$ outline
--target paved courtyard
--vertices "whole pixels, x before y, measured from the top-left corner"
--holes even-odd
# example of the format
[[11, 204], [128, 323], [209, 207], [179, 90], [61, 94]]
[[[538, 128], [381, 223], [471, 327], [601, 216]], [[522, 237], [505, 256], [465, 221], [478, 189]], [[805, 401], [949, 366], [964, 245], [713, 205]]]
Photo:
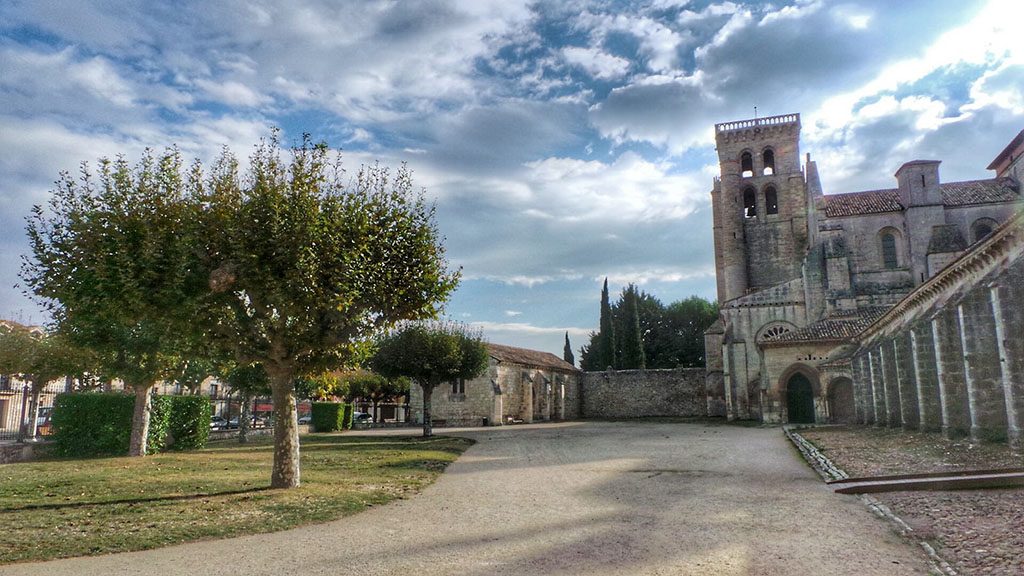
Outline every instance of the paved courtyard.
[[898, 537], [854, 497], [834, 495], [802, 461], [778, 429], [662, 423], [574, 422], [441, 432], [469, 436], [479, 441], [421, 495], [337, 521], [278, 533], [184, 545], [150, 551], [0, 568], [0, 574], [78, 575], [163, 574], [325, 575], [348, 574], [384, 575], [605, 574], [656, 575], [875, 575], [928, 574], [923, 552]]

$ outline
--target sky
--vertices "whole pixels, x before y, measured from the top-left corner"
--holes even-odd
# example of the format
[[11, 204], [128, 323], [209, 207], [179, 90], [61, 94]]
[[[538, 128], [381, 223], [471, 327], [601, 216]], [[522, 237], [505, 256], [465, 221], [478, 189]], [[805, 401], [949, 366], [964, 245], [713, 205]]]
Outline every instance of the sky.
[[339, 150], [348, 169], [377, 160], [392, 167], [406, 162], [437, 208], [437, 221], [451, 265], [462, 269], [462, 282], [444, 309], [447, 316], [480, 328], [489, 341], [561, 354], [566, 331], [577, 353], [598, 324], [601, 282], [607, 277], [614, 297], [629, 281], [667, 303], [694, 295], [716, 298], [709, 193], [717, 170], [713, 124], [768, 115], [802, 114], [801, 150], [817, 162], [826, 194], [895, 187], [894, 170], [911, 159], [940, 159], [942, 181], [992, 177], [985, 167], [1024, 126], [1024, 1], [885, 0], [757, 2], [715, 2], [682, 0], [523, 2], [508, 0], [339, 1], [317, 0], [192, 1], [3, 0], [0, 14], [0, 317], [37, 324], [48, 320], [18, 284], [18, 269], [27, 249], [25, 219], [33, 205], [45, 204], [60, 171], [119, 154], [136, 160], [146, 147], [161, 150], [174, 143], [189, 157], [210, 161], [225, 145], [244, 159], [261, 137], [280, 127], [285, 143], [298, 143], [305, 132]]

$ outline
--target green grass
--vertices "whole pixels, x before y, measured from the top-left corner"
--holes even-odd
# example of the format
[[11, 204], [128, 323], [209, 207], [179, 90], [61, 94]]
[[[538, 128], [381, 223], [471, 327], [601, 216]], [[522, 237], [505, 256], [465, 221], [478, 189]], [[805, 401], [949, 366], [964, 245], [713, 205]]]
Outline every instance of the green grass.
[[414, 494], [430, 483], [473, 442], [465, 438], [363, 437], [340, 434], [303, 436], [301, 447], [302, 487], [289, 490], [269, 490], [273, 446], [269, 437], [258, 437], [246, 446], [225, 440], [201, 451], [163, 454], [141, 458], [58, 459], [0, 466], [0, 564], [147, 549], [191, 541], [281, 530], [301, 525], [331, 520]]

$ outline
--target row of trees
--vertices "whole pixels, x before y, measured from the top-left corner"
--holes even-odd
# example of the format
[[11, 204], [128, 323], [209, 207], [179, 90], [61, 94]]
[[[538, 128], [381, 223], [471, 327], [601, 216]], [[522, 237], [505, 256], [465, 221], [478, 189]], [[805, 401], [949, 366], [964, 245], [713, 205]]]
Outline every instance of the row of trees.
[[701, 367], [705, 362], [703, 333], [718, 317], [718, 305], [696, 296], [665, 305], [653, 296], [630, 284], [624, 288], [616, 302], [610, 302], [606, 279], [601, 294], [601, 308], [600, 331], [591, 333], [589, 343], [582, 347], [580, 357], [581, 368], [587, 370], [656, 368]]
[[459, 272], [448, 270], [432, 207], [413, 186], [410, 172], [404, 166], [394, 174], [379, 165], [364, 167], [352, 178], [342, 169], [339, 158], [307, 136], [290, 152], [283, 152], [276, 134], [257, 146], [243, 173], [236, 158], [226, 149], [208, 170], [197, 161], [186, 167], [176, 148], [157, 156], [148, 151], [135, 166], [123, 158], [100, 161], [97, 174], [84, 164], [77, 178], [62, 172], [47, 208], [35, 206], [27, 224], [31, 250], [21, 274], [30, 292], [51, 312], [56, 334], [89, 351], [105, 375], [124, 381], [136, 394], [130, 454], [145, 455], [150, 393], [156, 382], [172, 378], [188, 358], [241, 369], [259, 364], [265, 373], [274, 405], [275, 442], [272, 487], [298, 487], [300, 480], [295, 380], [366, 360], [372, 337], [402, 321], [433, 318], [459, 280]]

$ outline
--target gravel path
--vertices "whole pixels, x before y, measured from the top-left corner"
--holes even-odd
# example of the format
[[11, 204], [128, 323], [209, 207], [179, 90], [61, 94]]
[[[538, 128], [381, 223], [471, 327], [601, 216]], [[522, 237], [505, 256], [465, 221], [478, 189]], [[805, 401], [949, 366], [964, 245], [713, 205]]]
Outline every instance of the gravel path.
[[803, 462], [779, 430], [691, 424], [576, 422], [454, 431], [479, 441], [421, 495], [337, 521], [278, 533], [198, 543], [144, 552], [0, 567], [0, 575], [160, 575], [263, 574], [474, 575], [508, 574], [751, 575], [827, 574], [876, 575], [928, 574], [928, 565], [920, 551], [897, 536], [854, 497], [833, 494]]
[[[1018, 489], [911, 492], [874, 494], [875, 498], [887, 506], [916, 532], [915, 539], [927, 541], [962, 574], [981, 575], [1020, 576], [1024, 571], [1024, 490]], [[852, 476], [1024, 467], [1024, 457], [1004, 444], [971, 444], [967, 439], [949, 440], [936, 433], [903, 432], [896, 429], [865, 427], [823, 427], [799, 431], [801, 435], [811, 441], [834, 463]]]

